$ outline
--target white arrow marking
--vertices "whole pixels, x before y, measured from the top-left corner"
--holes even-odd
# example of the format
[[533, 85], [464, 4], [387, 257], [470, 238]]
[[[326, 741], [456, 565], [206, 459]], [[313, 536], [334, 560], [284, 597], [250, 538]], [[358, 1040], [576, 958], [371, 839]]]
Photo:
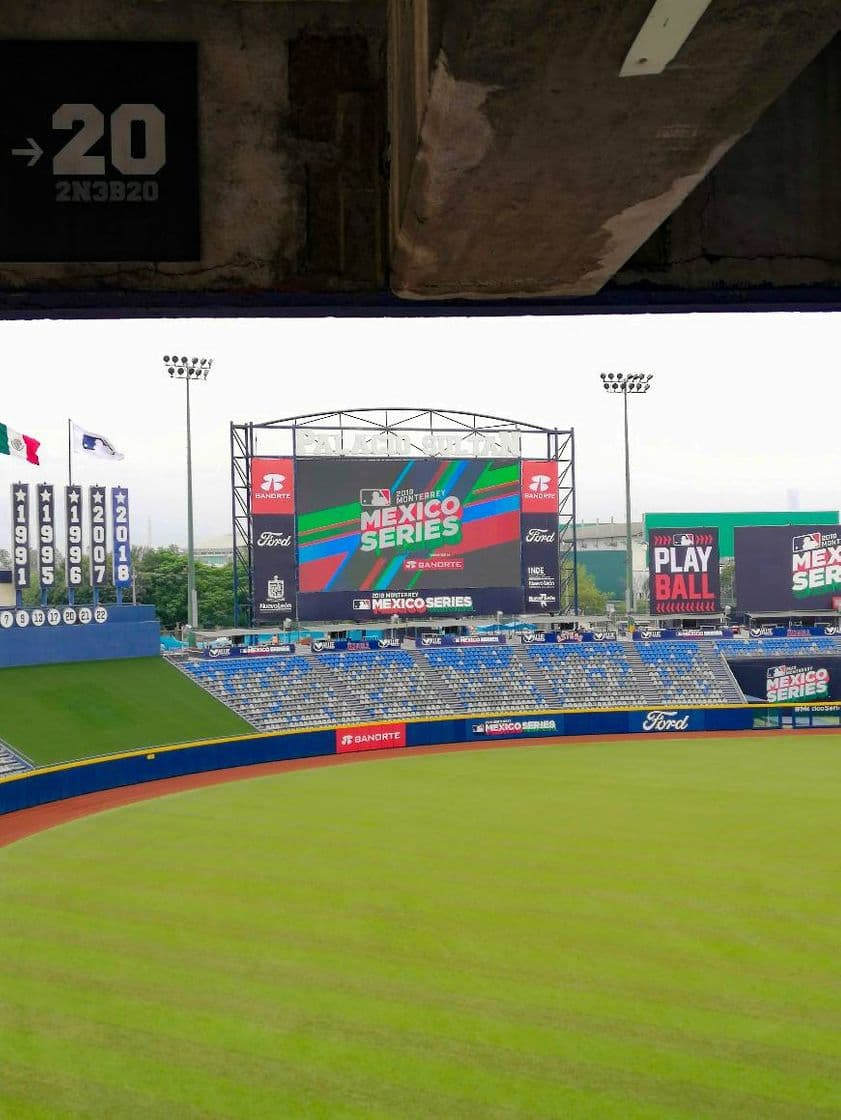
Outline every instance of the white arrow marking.
[[27, 141], [30, 145], [30, 148], [12, 149], [11, 153], [15, 156], [27, 156], [31, 157], [28, 162], [27, 166], [32, 167], [40, 158], [43, 152], [37, 141], [28, 136]]

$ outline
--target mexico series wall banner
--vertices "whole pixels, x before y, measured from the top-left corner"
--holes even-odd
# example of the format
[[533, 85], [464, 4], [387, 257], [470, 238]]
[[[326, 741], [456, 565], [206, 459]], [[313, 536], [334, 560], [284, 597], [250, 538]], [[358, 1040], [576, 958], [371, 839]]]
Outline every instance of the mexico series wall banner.
[[737, 527], [734, 531], [737, 609], [747, 612], [805, 612], [833, 609], [833, 598], [841, 595], [841, 529], [836, 525], [793, 524], [788, 526]]
[[728, 663], [747, 700], [752, 703], [820, 703], [841, 699], [841, 658], [832, 656], [802, 657], [791, 656], [774, 659], [766, 658], [734, 658]]
[[700, 614], [715, 614], [720, 612], [720, 567], [718, 529], [710, 526], [691, 529], [651, 529], [649, 533], [649, 584], [650, 610], [653, 615]]

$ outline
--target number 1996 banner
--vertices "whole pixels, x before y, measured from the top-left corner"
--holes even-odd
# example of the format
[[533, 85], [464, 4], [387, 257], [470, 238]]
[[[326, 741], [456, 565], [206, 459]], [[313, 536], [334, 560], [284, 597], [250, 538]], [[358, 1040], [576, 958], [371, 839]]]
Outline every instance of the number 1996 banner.
[[649, 535], [650, 610], [653, 615], [700, 614], [715, 614], [720, 612], [720, 581], [718, 528], [694, 528], [677, 530], [669, 529], [651, 529]]

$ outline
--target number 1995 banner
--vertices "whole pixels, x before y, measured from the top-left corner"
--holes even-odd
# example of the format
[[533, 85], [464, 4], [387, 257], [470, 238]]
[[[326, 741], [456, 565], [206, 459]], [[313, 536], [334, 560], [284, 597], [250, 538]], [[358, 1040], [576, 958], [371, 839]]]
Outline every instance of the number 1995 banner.
[[720, 612], [720, 577], [718, 528], [694, 528], [677, 530], [669, 529], [651, 529], [649, 533], [649, 558], [650, 610], [653, 615], [700, 614], [715, 614]]

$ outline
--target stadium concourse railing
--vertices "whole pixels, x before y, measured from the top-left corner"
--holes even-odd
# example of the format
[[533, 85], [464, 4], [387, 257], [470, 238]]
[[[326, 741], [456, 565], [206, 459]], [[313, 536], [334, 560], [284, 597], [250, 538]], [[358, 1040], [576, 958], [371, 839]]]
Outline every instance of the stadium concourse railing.
[[[204, 772], [274, 762], [402, 748], [442, 745], [488, 745], [509, 740], [535, 740], [580, 736], [737, 731], [818, 722], [814, 713], [826, 709], [828, 723], [841, 724], [841, 705], [742, 705], [680, 708], [651, 707], [533, 712], [518, 715], [490, 713], [390, 723], [361, 723], [347, 726], [265, 733], [134, 750], [46, 767], [0, 779], [0, 815], [90, 793]], [[786, 707], [794, 710], [786, 717]]]

